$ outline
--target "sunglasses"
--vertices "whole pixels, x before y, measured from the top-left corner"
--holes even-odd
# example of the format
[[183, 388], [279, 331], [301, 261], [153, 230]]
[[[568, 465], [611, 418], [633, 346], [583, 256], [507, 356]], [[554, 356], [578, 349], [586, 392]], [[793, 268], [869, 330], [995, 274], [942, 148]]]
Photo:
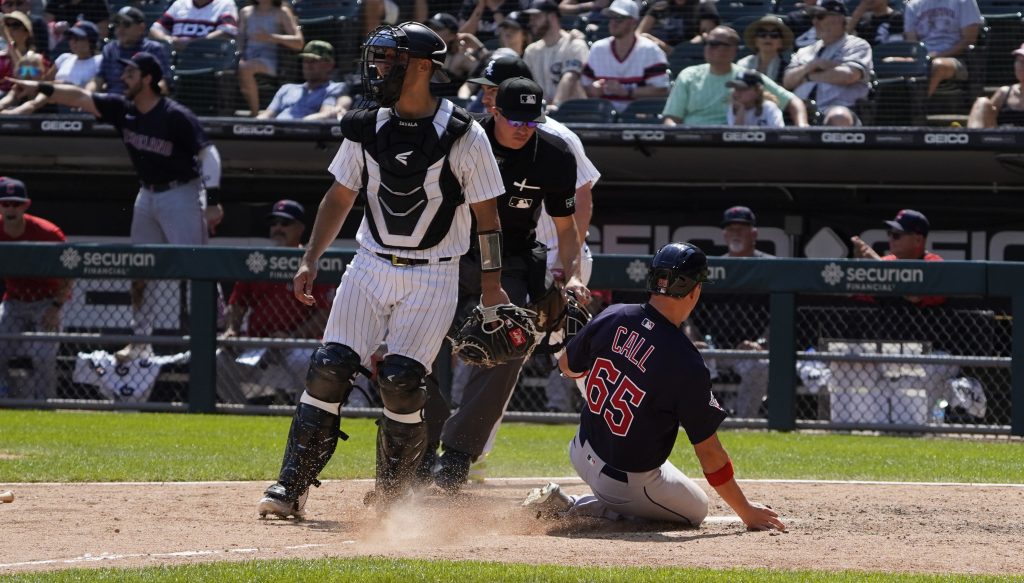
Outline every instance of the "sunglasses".
[[819, 20], [823, 20], [828, 16], [831, 14], [837, 14], [839, 13], [822, 12], [818, 12], [820, 13], [817, 13], [813, 16], [813, 20], [817, 21]]
[[532, 129], [536, 128], [540, 123], [535, 121], [520, 121], [510, 120], [506, 118], [506, 122], [510, 127], [515, 128], [522, 128], [524, 127]]
[[18, 21], [12, 20], [5, 20], [4, 23], [7, 28], [11, 29], [15, 29], [26, 30], [24, 26]]
[[38, 75], [41, 73], [41, 69], [38, 67], [30, 65], [23, 65], [18, 68], [18, 77], [33, 77]]
[[281, 226], [286, 227], [291, 226], [298, 221], [291, 219], [279, 218], [275, 218], [268, 221], [269, 226]]
[[781, 32], [777, 30], [759, 30], [755, 33], [757, 38], [765, 38], [778, 39], [782, 38]]
[[707, 41], [706, 44], [707, 47], [712, 48], [733, 47], [738, 46], [734, 43], [722, 41]]
[[5, 208], [16, 208], [21, 206], [26, 203], [19, 201], [0, 201], [0, 207]]
[[893, 240], [898, 240], [900, 239], [908, 233], [899, 232], [895, 231], [889, 231], [888, 233], [888, 237]]

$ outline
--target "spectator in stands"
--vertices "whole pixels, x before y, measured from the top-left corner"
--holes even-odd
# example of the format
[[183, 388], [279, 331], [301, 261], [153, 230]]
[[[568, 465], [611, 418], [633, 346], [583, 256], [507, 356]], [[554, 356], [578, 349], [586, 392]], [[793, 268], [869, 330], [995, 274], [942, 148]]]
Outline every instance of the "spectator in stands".
[[[6, 47], [0, 54], [0, 94], [11, 90], [11, 83], [5, 79], [9, 77], [14, 77], [18, 74], [16, 69], [23, 57], [40, 54], [35, 48], [34, 38], [30, 18], [20, 10], [3, 14], [3, 31]], [[48, 69], [48, 63], [44, 63], [44, 70]]]
[[[316, 300], [315, 306], [307, 306], [297, 301], [291, 291], [291, 282], [245, 281], [236, 283], [228, 300], [225, 331], [221, 337], [227, 339], [243, 336], [267, 338], [319, 338], [326, 323], [333, 297], [333, 287], [321, 284], [314, 285], [313, 296]], [[217, 392], [222, 401], [236, 403], [244, 403], [248, 395], [241, 383], [252, 383], [288, 394], [291, 400], [303, 391], [305, 376], [309, 363], [309, 348], [260, 348], [257, 355], [250, 350], [239, 351], [229, 348], [218, 352]], [[306, 228], [304, 207], [298, 202], [286, 199], [275, 202], [267, 218], [269, 225], [269, 236], [274, 245], [283, 248], [302, 248], [301, 241]], [[247, 316], [248, 327], [242, 328]]]
[[428, 20], [425, 24], [441, 37], [447, 47], [447, 53], [443, 69], [449, 78], [449, 91], [441, 92], [435, 87], [435, 95], [454, 95], [471, 74], [478, 66], [486, 51], [483, 44], [472, 34], [459, 32], [459, 22], [453, 15], [445, 13], [438, 13]]
[[698, 43], [703, 41], [700, 28], [701, 10], [715, 12], [713, 3], [696, 0], [648, 0], [642, 3], [641, 12], [642, 17], [637, 28], [638, 34], [651, 36], [671, 48], [681, 43], [690, 42]]
[[979, 8], [976, 0], [912, 0], [905, 6], [904, 25], [904, 39], [911, 42], [921, 42], [926, 46], [931, 62], [931, 69], [929, 79], [928, 96], [933, 95], [940, 83], [948, 80], [965, 81], [968, 77], [968, 71], [962, 57], [967, 53], [969, 46], [976, 43], [982, 20]]
[[854, 111], [857, 101], [868, 97], [873, 69], [872, 50], [866, 40], [846, 34], [847, 9], [843, 0], [825, 0], [814, 9], [814, 26], [818, 40], [795, 53], [785, 72], [784, 86], [806, 101], [814, 101], [825, 126], [849, 126], [860, 125], [860, 120]]
[[774, 101], [774, 96], [764, 90], [762, 75], [755, 70], [749, 69], [736, 74], [735, 79], [728, 81], [725, 85], [731, 89], [731, 100], [727, 110], [727, 125], [734, 126], [781, 127], [785, 126], [782, 112]]
[[[51, 278], [4, 278], [5, 291], [0, 306], [0, 334], [14, 334], [28, 332], [58, 332], [60, 328], [61, 310], [70, 296], [72, 280]], [[56, 397], [56, 360], [59, 344], [55, 342], [36, 342], [0, 340], [0, 394], [11, 398], [42, 399]], [[65, 237], [61, 229], [49, 221], [26, 213], [31, 204], [24, 183], [13, 178], [0, 177], [0, 211], [3, 221], [0, 231], [0, 242], [65, 242]], [[18, 357], [31, 359], [32, 365], [28, 378], [23, 383], [13, 383], [9, 373], [9, 361]]]
[[469, 33], [474, 35], [482, 41], [490, 40], [496, 36], [498, 25], [512, 13], [520, 9], [518, 0], [465, 0], [461, 7], [459, 14], [460, 26], [459, 32]]
[[58, 38], [79, 21], [88, 21], [94, 23], [98, 30], [106, 32], [108, 28], [110, 17], [110, 9], [106, 0], [49, 0], [46, 4], [44, 16], [53, 25], [53, 30]]
[[[18, 11], [24, 14], [29, 20], [28, 30], [35, 45], [35, 50], [48, 57], [49, 55], [50, 41], [49, 26], [43, 18], [32, 15], [32, 0], [1, 0], [0, 9], [4, 15]], [[7, 49], [10, 45], [10, 40], [5, 32], [0, 42], [3, 46], [0, 49]], [[23, 45], [22, 52], [26, 50]]]
[[881, 44], [903, 40], [904, 24], [904, 16], [902, 11], [893, 9], [889, 4], [888, 0], [861, 0], [851, 15], [846, 25], [848, 34], [854, 34], [867, 41], [873, 46]]
[[[36, 96], [32, 98], [28, 98], [15, 91], [10, 91], [0, 99], [0, 114], [9, 115], [27, 115], [41, 110], [46, 113], [56, 113], [56, 108], [52, 106], [47, 106], [45, 97]], [[46, 72], [42, 55], [34, 52], [22, 57], [18, 63], [12, 78], [25, 80], [40, 81], [44, 79]]]
[[544, 91], [544, 98], [550, 107], [556, 107], [566, 100], [583, 98], [587, 96], [581, 83], [581, 74], [590, 52], [586, 42], [562, 29], [560, 21], [560, 12], [554, 0], [535, 0], [529, 9], [525, 11], [529, 15], [531, 32], [538, 40], [527, 47], [523, 59], [531, 70], [533, 78], [537, 80]]
[[804, 0], [803, 4], [797, 4], [797, 8], [782, 17], [783, 21], [792, 32], [794, 36], [794, 46], [798, 48], [802, 48], [811, 44], [817, 40], [816, 32], [813, 27], [813, 19], [814, 11], [818, 3], [818, 0]]
[[237, 35], [238, 10], [234, 0], [175, 0], [150, 28], [150, 35], [153, 39], [171, 44], [175, 50], [182, 50], [192, 41], [202, 39], [233, 38]]
[[[885, 221], [888, 227], [889, 253], [881, 257], [870, 245], [857, 236], [851, 237], [855, 258], [887, 261], [902, 260], [942, 261], [942, 257], [926, 249], [927, 238], [931, 225], [923, 213], [910, 209], [904, 209], [899, 211], [893, 220]], [[936, 296], [910, 296], [905, 299], [920, 307], [939, 305], [946, 301], [946, 297]], [[873, 300], [868, 295], [857, 299]]]
[[497, 34], [499, 41], [499, 47], [487, 57], [496, 55], [501, 56], [505, 55], [522, 57], [528, 45], [533, 42], [533, 37], [524, 25], [524, 20], [528, 20], [529, 16], [520, 11], [511, 14], [498, 25]]
[[284, 47], [293, 51], [300, 51], [305, 43], [302, 31], [299, 27], [294, 12], [280, 0], [254, 0], [253, 4], [245, 7], [240, 11], [239, 30], [239, 52], [241, 56], [238, 66], [238, 75], [239, 87], [248, 107], [251, 116], [256, 116], [259, 112], [259, 93], [256, 78], [258, 74], [276, 78], [278, 74], [278, 55], [279, 47]]
[[668, 94], [670, 82], [666, 55], [654, 42], [644, 37], [637, 36], [636, 30], [639, 20], [639, 6], [632, 0], [615, 0], [602, 14], [608, 18], [610, 36], [594, 43], [582, 75], [583, 86], [588, 97], [609, 99], [618, 111], [637, 98], [662, 97]]
[[746, 45], [753, 53], [737, 61], [738, 66], [747, 69], [754, 69], [777, 83], [782, 83], [785, 70], [789, 62], [789, 52], [793, 47], [793, 34], [779, 16], [767, 15], [749, 25], [744, 32], [744, 40]]
[[755, 247], [757, 239], [756, 214], [747, 206], [733, 206], [724, 211], [721, 224], [723, 240], [729, 251], [723, 256], [737, 258], [745, 257], [768, 258], [774, 258], [774, 256], [759, 250]]
[[126, 86], [121, 78], [125, 67], [121, 59], [129, 59], [138, 52], [145, 52], [156, 56], [160, 63], [163, 75], [160, 84], [162, 93], [168, 94], [168, 81], [171, 77], [169, 55], [163, 43], [146, 38], [146, 21], [144, 13], [139, 9], [132, 6], [124, 6], [113, 17], [115, 38], [103, 47], [99, 74], [96, 90], [112, 94], [124, 94]]
[[1022, 98], [1022, 84], [1024, 84], [1024, 44], [1014, 51], [1014, 72], [1018, 83], [1001, 87], [990, 97], [980, 97], [975, 101], [968, 119], [968, 128], [994, 128], [1000, 126], [1024, 126], [1024, 98]]
[[[718, 26], [709, 33], [704, 48], [705, 64], [688, 67], [679, 73], [663, 112], [665, 125], [726, 125], [730, 90], [725, 84], [744, 70], [733, 62], [739, 46], [739, 36], [735, 30], [726, 26]], [[802, 101], [770, 79], [762, 77], [763, 86], [779, 101], [779, 106], [789, 114], [792, 125], [807, 126], [806, 110]]]
[[334, 66], [334, 48], [330, 43], [320, 40], [309, 41], [300, 55], [304, 84], [285, 84], [277, 92], [268, 108], [259, 114], [257, 118], [266, 119], [299, 120], [338, 119], [346, 112], [351, 105], [348, 88], [345, 83], [330, 81]]
[[100, 32], [96, 25], [88, 21], [79, 21], [66, 31], [65, 36], [68, 41], [70, 52], [59, 55], [56, 60], [55, 65], [56, 70], [54, 78], [55, 82], [71, 84], [91, 90], [95, 89], [96, 78], [99, 74], [102, 58], [97, 52], [98, 43], [100, 39]]

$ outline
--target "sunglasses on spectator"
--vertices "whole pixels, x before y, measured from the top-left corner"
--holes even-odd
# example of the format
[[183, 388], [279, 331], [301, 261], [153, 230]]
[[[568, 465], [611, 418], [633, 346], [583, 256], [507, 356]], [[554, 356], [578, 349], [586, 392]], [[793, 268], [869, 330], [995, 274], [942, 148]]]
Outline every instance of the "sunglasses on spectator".
[[506, 122], [510, 127], [515, 128], [522, 128], [524, 127], [532, 129], [536, 128], [540, 122], [532, 121], [520, 121], [510, 120], [506, 118]]
[[41, 73], [41, 69], [38, 67], [30, 65], [23, 65], [18, 68], [18, 73], [19, 77], [33, 77]]
[[813, 17], [813, 20], [823, 20], [832, 13], [826, 12], [818, 12], [820, 13], [816, 13]]
[[16, 29], [25, 30], [25, 27], [19, 22], [15, 20], [5, 20], [4, 22], [5, 26], [9, 29]]
[[706, 45], [710, 48], [733, 47], [738, 46], [734, 43], [722, 41], [715, 41], [707, 41]]
[[758, 30], [756, 33], [756, 37], [761, 38], [765, 38], [778, 39], [782, 37], [781, 31], [776, 30]]
[[21, 206], [26, 203], [19, 201], [0, 201], [0, 208], [16, 208]]
[[282, 226], [286, 227], [291, 226], [298, 221], [291, 219], [279, 218], [275, 218], [268, 221], [269, 226]]
[[889, 231], [887, 236], [891, 239], [896, 240], [902, 239], [901, 238], [908, 233], [906, 233], [894, 231]]

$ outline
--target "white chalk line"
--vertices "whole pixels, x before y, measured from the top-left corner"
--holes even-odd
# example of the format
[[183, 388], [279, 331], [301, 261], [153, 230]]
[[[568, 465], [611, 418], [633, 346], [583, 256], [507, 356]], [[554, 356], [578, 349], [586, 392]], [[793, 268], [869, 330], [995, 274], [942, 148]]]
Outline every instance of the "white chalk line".
[[[97, 554], [88, 553], [78, 557], [59, 559], [46, 559], [9, 563], [0, 563], [0, 569], [6, 568], [49, 565], [72, 565], [86, 563], [119, 561], [136, 558], [186, 557], [239, 554], [254, 554], [264, 551], [272, 551], [278, 548], [214, 549], [191, 550], [155, 553], [129, 553], [119, 554], [104, 552]], [[327, 546], [326, 544], [304, 544], [280, 547], [285, 550], [295, 550]], [[351, 543], [355, 541], [344, 541], [344, 543]]]

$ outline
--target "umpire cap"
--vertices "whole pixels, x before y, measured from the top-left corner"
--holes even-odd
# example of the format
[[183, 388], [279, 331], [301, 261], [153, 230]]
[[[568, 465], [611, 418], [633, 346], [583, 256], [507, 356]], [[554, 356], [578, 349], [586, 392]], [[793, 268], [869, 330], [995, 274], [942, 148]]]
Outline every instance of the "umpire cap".
[[703, 251], [696, 246], [688, 243], [670, 243], [661, 248], [653, 257], [647, 280], [647, 291], [654, 294], [660, 294], [672, 297], [682, 297], [687, 295], [699, 284], [709, 280], [709, 272], [707, 258]]

